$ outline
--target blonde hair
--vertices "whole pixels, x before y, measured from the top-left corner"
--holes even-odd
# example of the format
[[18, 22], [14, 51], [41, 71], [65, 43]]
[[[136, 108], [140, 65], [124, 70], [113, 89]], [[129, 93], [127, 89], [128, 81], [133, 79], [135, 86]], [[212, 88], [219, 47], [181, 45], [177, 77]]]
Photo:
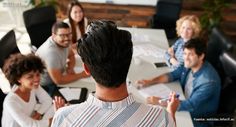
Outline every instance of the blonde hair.
[[199, 20], [197, 16], [193, 15], [187, 15], [185, 16], [184, 16], [178, 20], [177, 20], [176, 24], [177, 28], [176, 26], [177, 35], [180, 36], [181, 34], [180, 30], [183, 23], [183, 22], [187, 20], [191, 22], [193, 31], [193, 35], [192, 38], [194, 38], [199, 37], [201, 30], [201, 25]]

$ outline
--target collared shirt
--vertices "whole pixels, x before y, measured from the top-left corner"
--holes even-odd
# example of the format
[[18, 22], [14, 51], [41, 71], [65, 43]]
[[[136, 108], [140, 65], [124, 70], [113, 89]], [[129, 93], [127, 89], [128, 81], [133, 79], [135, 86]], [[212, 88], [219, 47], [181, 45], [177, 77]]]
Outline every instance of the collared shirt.
[[[192, 90], [191, 95], [190, 93], [189, 98], [181, 102], [179, 106], [178, 110], [183, 111], [181, 110], [189, 111], [191, 114], [192, 118], [199, 117], [205, 117], [213, 115], [217, 110], [219, 102], [220, 92], [221, 87], [219, 75], [218, 74], [212, 66], [212, 65], [205, 61], [202, 66], [197, 72], [193, 73]], [[181, 66], [174, 71], [168, 74], [169, 76], [169, 81], [172, 81], [179, 80], [182, 87], [184, 90], [187, 80], [187, 76], [190, 72], [190, 69], [184, 68], [184, 66]]]
[[176, 65], [172, 65], [170, 62], [171, 57], [169, 53], [167, 51], [165, 54], [165, 58], [167, 65], [173, 69], [174, 70], [180, 66], [183, 65], [184, 61], [183, 56], [183, 47], [185, 43], [182, 38], [180, 38], [173, 44], [175, 45], [172, 45], [173, 50], [174, 48], [174, 53], [175, 57], [178, 62], [178, 64]]
[[132, 127], [136, 126], [141, 127], [174, 127], [175, 125], [173, 119], [170, 115], [166, 110], [159, 107], [154, 107], [139, 103], [135, 102], [135, 101], [132, 95], [130, 95], [126, 98], [120, 101], [114, 102], [105, 102], [100, 100], [91, 94], [90, 94], [87, 100], [83, 103], [62, 108], [57, 112], [53, 119], [52, 125], [51, 127], [94, 127]]

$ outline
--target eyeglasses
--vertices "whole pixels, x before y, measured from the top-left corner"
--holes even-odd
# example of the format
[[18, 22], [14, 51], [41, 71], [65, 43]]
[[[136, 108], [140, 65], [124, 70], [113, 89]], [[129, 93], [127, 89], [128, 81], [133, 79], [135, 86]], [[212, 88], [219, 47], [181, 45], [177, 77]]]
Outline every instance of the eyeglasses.
[[55, 34], [58, 36], [62, 38], [71, 37], [72, 35], [72, 33], [67, 33], [69, 34]]

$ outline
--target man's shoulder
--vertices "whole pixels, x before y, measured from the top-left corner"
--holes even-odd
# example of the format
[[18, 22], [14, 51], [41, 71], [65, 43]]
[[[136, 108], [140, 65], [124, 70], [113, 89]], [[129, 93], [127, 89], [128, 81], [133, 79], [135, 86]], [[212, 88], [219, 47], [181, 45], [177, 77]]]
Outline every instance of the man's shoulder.
[[203, 65], [204, 66], [202, 70], [202, 74], [204, 74], [210, 78], [210, 77], [219, 78], [218, 75], [217, 71], [215, 69], [209, 62], [205, 61]]
[[52, 55], [56, 53], [57, 53], [57, 49], [53, 43], [52, 43], [50, 38], [46, 41], [37, 49], [36, 54], [37, 55], [41, 56], [39, 57], [44, 57], [45, 54], [45, 57], [51, 57], [47, 55]]
[[198, 83], [204, 83], [215, 82], [220, 83], [220, 79], [219, 75], [212, 65], [208, 62], [206, 62], [208, 61], [204, 62], [203, 66], [200, 71], [196, 76], [199, 80], [200, 82]]
[[[159, 106], [154, 106], [146, 105], [145, 107], [149, 109], [148, 114], [147, 112], [146, 117], [151, 117], [156, 119], [154, 123], [152, 123], [156, 126], [173, 126], [175, 125], [174, 120], [171, 115], [167, 112], [167, 110]], [[159, 114], [154, 116], [152, 114]]]
[[[43, 49], [48, 48], [51, 47], [49, 48], [53, 47], [57, 47], [56, 46], [53, 41], [52, 38], [53, 37], [49, 37], [38, 49], [37, 51], [39, 50], [43, 50]], [[47, 49], [47, 50], [48, 50], [49, 49]]]
[[57, 110], [59, 111], [56, 111], [55, 117], [61, 117], [65, 118], [66, 117], [78, 107], [78, 104], [74, 105], [72, 105], [63, 107], [59, 109]]

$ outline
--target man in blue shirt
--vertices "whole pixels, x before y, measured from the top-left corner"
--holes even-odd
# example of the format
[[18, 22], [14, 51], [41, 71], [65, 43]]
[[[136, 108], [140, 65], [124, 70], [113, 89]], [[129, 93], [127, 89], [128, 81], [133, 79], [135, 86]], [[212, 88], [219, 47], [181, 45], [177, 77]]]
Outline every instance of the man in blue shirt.
[[[218, 106], [221, 86], [220, 83], [220, 79], [217, 73], [213, 67], [205, 60], [206, 48], [206, 44], [198, 39], [190, 39], [184, 46], [184, 65], [169, 73], [150, 79], [145, 80], [141, 80], [137, 82], [140, 86], [140, 87], [144, 87], [159, 83], [165, 83], [174, 81], [179, 80], [185, 94], [186, 100], [181, 101], [178, 110], [181, 111], [189, 111], [193, 119], [194, 126], [207, 126], [208, 122], [198, 122], [199, 118], [208, 118], [215, 114], [217, 110]], [[160, 97], [149, 97], [147, 99], [148, 103], [154, 104], [158, 104], [163, 105], [159, 101]]]

